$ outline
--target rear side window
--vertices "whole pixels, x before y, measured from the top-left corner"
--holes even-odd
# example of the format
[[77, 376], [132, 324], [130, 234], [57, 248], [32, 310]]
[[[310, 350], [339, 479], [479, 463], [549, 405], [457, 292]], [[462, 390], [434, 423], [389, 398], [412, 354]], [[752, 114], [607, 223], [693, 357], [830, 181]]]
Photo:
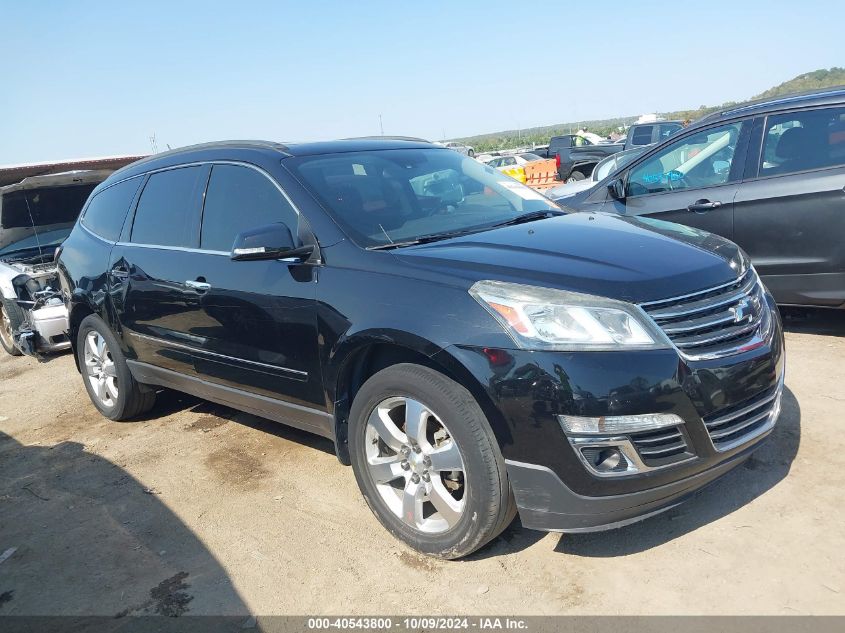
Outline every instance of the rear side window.
[[638, 126], [634, 131], [631, 144], [637, 146], [647, 145], [652, 143], [652, 134], [653, 126]]
[[572, 146], [572, 137], [563, 137], [561, 138], [555, 138], [551, 139], [549, 147], [549, 153], [558, 153], [562, 149], [568, 148]]
[[767, 118], [760, 175], [778, 175], [841, 165], [845, 165], [845, 108], [837, 107], [775, 115]]
[[198, 200], [201, 184], [200, 176], [206, 173], [202, 166], [193, 166], [173, 169], [152, 174], [144, 187], [139, 200], [131, 234], [131, 242], [150, 245], [191, 247], [196, 244]]
[[230, 252], [237, 235], [246, 230], [273, 223], [282, 222], [286, 224], [293, 236], [297, 235], [298, 214], [273, 182], [265, 175], [251, 168], [233, 165], [214, 165], [206, 193], [201, 236], [201, 249]]
[[82, 224], [94, 233], [109, 241], [117, 241], [122, 229], [128, 210], [141, 182], [142, 178], [138, 177], [121, 182], [97, 193], [91, 200], [82, 219]]

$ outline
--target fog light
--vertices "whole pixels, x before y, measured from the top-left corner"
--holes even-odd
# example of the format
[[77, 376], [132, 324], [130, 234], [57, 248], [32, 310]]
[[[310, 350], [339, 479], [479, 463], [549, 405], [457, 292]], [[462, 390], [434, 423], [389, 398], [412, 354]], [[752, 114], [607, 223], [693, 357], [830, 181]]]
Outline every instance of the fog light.
[[582, 453], [588, 464], [596, 471], [600, 473], [627, 471], [628, 467], [628, 463], [618, 448], [611, 447], [605, 448], [583, 448]]
[[674, 414], [645, 414], [639, 415], [589, 417], [562, 415], [557, 416], [564, 432], [568, 434], [610, 435], [656, 430], [667, 427], [677, 426], [684, 423], [683, 419]]

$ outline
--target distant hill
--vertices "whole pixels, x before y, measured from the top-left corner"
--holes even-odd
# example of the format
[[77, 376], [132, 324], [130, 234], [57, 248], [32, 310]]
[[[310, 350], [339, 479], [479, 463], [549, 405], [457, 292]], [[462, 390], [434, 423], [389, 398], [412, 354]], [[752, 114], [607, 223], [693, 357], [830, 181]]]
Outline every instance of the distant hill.
[[[571, 122], [519, 130], [509, 130], [455, 139], [473, 146], [476, 152], [548, 143], [550, 137], [584, 128], [603, 136], [615, 131], [622, 125], [629, 125], [638, 119], [638, 115], [599, 120]], [[845, 85], [845, 68], [835, 67], [828, 69], [821, 69], [800, 75], [753, 97], [747, 101], [731, 102], [710, 106], [703, 105], [696, 109], [660, 113], [665, 119], [694, 120], [712, 112], [760, 99], [770, 99], [794, 93]]]

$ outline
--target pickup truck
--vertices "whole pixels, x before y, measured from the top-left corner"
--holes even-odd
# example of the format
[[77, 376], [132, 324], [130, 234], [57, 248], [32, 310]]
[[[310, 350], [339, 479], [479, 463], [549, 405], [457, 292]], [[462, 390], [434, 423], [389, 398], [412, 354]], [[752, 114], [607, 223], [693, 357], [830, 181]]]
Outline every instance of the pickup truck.
[[593, 144], [589, 139], [573, 134], [555, 136], [550, 139], [548, 154], [556, 160], [559, 180], [566, 182], [582, 180], [590, 176], [594, 167], [605, 158], [624, 149], [624, 144]]
[[577, 134], [570, 134], [552, 137], [549, 144], [548, 157], [555, 157], [559, 179], [565, 182], [579, 181], [589, 177], [597, 164], [609, 156], [621, 151], [648, 145], [662, 141], [683, 128], [682, 121], [661, 121], [653, 123], [632, 125], [624, 142], [595, 144], [589, 139]]
[[684, 128], [683, 122], [679, 121], [659, 121], [651, 123], [636, 124], [629, 127], [627, 131], [627, 136], [625, 140], [624, 149], [630, 149], [634, 147], [640, 147], [660, 142]]

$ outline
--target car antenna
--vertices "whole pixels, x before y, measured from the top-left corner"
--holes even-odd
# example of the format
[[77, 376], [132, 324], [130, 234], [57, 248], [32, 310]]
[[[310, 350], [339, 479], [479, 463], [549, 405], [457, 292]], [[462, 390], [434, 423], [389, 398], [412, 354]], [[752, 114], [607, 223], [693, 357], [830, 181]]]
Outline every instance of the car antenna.
[[379, 223], [379, 227], [387, 238], [390, 243], [392, 244], [396, 243], [391, 238], [384, 228], [381, 223]]

